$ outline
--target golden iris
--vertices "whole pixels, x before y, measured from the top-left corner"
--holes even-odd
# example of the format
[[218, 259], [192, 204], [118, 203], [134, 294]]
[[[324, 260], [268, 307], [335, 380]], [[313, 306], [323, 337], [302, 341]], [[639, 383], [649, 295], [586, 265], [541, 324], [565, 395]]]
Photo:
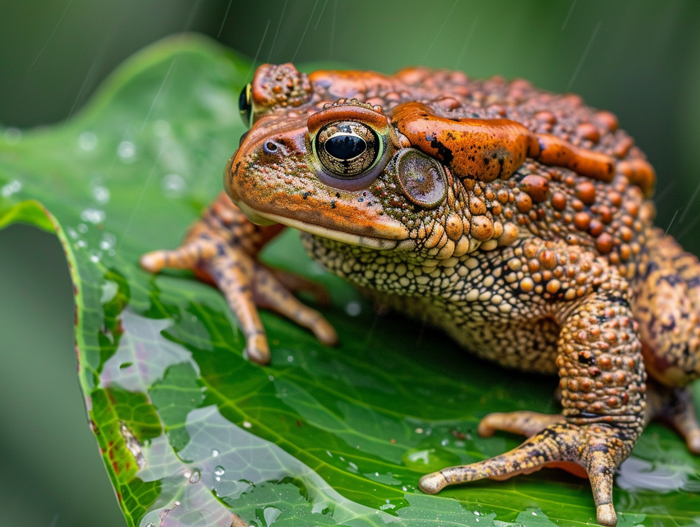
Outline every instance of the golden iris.
[[373, 167], [380, 156], [381, 144], [374, 130], [365, 124], [354, 121], [341, 121], [328, 124], [321, 129], [315, 139], [316, 143], [315, 148], [318, 158], [325, 169], [332, 175], [347, 178], [357, 176], [366, 172]]

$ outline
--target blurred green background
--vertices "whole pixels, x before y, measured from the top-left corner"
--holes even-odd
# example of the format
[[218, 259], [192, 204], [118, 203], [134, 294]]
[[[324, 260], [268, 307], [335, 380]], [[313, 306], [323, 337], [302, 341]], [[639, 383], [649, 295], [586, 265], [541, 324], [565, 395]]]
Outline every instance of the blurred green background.
[[[700, 255], [700, 195], [700, 3], [695, 0], [662, 2], [633, 0], [475, 1], [259, 0], [251, 3], [232, 0], [31, 0], [3, 3], [0, 9], [0, 125], [19, 129], [56, 125], [81, 109], [104, 78], [130, 54], [165, 35], [185, 31], [201, 32], [259, 61], [286, 62], [331, 61], [349, 66], [391, 72], [409, 64], [460, 69], [475, 77], [495, 75], [527, 78], [546, 90], [578, 92], [592, 106], [612, 110], [648, 156], [658, 173], [658, 224], [679, 238], [688, 249]], [[13, 226], [0, 232], [0, 526], [120, 526], [124, 523], [89, 430], [74, 368], [72, 286], [57, 238], [25, 226]]]

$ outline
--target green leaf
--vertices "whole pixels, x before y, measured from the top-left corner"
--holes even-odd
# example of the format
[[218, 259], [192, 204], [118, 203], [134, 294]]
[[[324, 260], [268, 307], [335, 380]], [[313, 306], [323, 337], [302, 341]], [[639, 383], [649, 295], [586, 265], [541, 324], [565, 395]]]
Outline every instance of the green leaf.
[[[415, 489], [420, 475], [450, 465], [484, 459], [516, 446], [522, 439], [505, 434], [482, 440], [474, 433], [479, 419], [488, 412], [521, 410], [559, 411], [553, 395], [556, 379], [507, 371], [474, 358], [441, 334], [394, 316], [376, 316], [351, 288], [307, 259], [291, 230], [264, 252], [265, 260], [323, 282], [330, 289], [334, 304], [324, 312], [340, 333], [341, 344], [332, 350], [319, 344], [308, 332], [274, 315], [262, 313], [272, 348], [272, 365], [262, 368], [243, 359], [244, 338], [219, 292], [180, 271], [153, 277], [138, 268], [138, 255], [150, 250], [176, 247], [189, 224], [222, 188], [221, 172], [244, 130], [238, 116], [237, 95], [253, 71], [249, 62], [201, 38], [185, 36], [161, 42], [133, 58], [112, 76], [82, 113], [64, 125], [26, 132], [18, 142], [12, 133], [0, 141], [0, 227], [20, 220], [57, 233], [70, 263], [77, 303], [76, 330], [80, 383], [86, 399], [90, 421], [129, 526], [229, 526], [242, 520], [255, 526], [364, 525], [526, 525], [533, 526], [594, 524], [594, 507], [588, 483], [552, 469], [502, 482], [478, 482], [428, 496]], [[690, 524], [697, 521], [700, 464], [670, 430], [654, 424], [643, 435], [631, 458], [621, 467], [614, 499], [622, 525]]]

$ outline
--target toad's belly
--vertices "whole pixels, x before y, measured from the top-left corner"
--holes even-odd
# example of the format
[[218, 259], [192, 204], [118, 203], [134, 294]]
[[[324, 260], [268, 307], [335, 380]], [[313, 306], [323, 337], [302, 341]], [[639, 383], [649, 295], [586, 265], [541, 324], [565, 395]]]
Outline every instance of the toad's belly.
[[529, 320], [517, 320], [496, 316], [489, 316], [489, 312], [483, 312], [447, 302], [442, 299], [394, 295], [370, 289], [362, 289], [364, 294], [379, 304], [390, 308], [407, 316], [443, 330], [462, 346], [482, 358], [496, 362], [506, 367], [527, 371], [549, 374], [556, 374], [557, 341], [559, 336], [560, 327], [554, 319], [546, 317]]

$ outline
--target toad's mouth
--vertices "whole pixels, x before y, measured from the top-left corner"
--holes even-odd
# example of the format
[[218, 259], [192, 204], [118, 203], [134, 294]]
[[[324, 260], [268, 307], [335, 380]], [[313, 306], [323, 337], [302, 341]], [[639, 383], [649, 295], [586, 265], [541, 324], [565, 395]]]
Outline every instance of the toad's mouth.
[[277, 223], [303, 231], [311, 234], [343, 243], [379, 250], [409, 250], [415, 247], [415, 242], [411, 239], [400, 240], [373, 236], [362, 235], [330, 228], [296, 219], [254, 209], [243, 202], [238, 202], [237, 205], [252, 222], [261, 225], [266, 225]]

